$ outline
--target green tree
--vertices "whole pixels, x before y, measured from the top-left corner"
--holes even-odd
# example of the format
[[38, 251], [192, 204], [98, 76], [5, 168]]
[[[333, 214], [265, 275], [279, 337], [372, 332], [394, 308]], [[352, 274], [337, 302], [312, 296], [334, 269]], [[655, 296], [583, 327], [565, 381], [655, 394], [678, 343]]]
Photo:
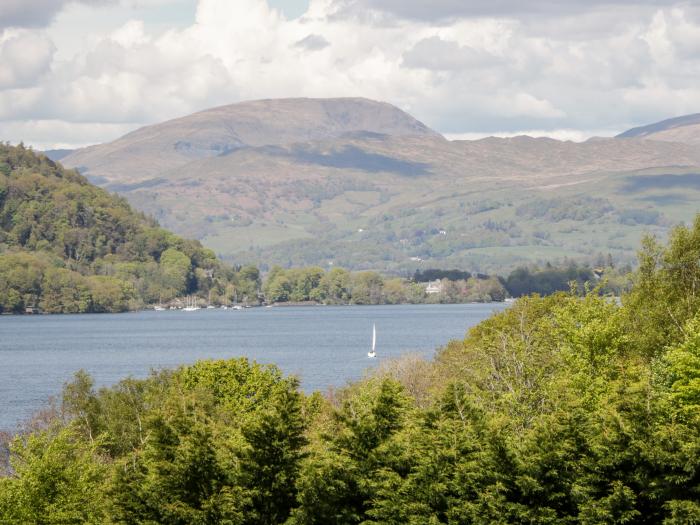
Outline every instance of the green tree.
[[633, 289], [623, 300], [629, 314], [630, 332], [648, 355], [658, 355], [667, 344], [680, 341], [683, 336], [683, 327], [688, 320], [693, 317], [700, 307], [700, 292], [698, 286], [700, 279], [700, 268], [697, 263], [700, 256], [700, 214], [691, 227], [679, 226], [671, 232], [668, 245], [663, 247], [652, 238], [645, 238], [639, 257], [639, 268]]
[[270, 303], [279, 302], [285, 302], [289, 300], [293, 289], [292, 283], [286, 274], [283, 273], [279, 273], [267, 281], [265, 289], [265, 295], [266, 301]]
[[104, 493], [102, 489], [106, 480], [106, 466], [99, 460], [94, 445], [87, 444], [70, 426], [57, 431], [49, 430], [33, 433], [25, 439], [17, 437], [11, 446], [11, 461], [15, 476], [0, 479], [0, 522], [10, 525], [32, 524], [45, 525], [96, 523], [106, 522]]
[[160, 261], [160, 266], [164, 279], [165, 285], [175, 291], [176, 294], [183, 294], [189, 291], [188, 286], [189, 282], [192, 277], [191, 273], [192, 269], [190, 257], [179, 251], [173, 248], [169, 248], [161, 254]]
[[112, 513], [117, 522], [184, 524], [215, 524], [224, 523], [237, 524], [244, 523], [242, 512], [248, 501], [245, 493], [232, 482], [230, 474], [224, 470], [217, 457], [217, 445], [205, 415], [201, 413], [193, 399], [183, 398], [179, 406], [150, 418], [147, 425], [148, 438], [142, 450], [133, 453], [117, 464], [114, 480], [109, 490], [112, 501]]
[[383, 289], [384, 283], [382, 278], [377, 272], [360, 272], [352, 276], [352, 287], [351, 294], [353, 304], [378, 304], [382, 302], [383, 295]]
[[322, 300], [327, 301], [333, 304], [343, 304], [349, 302], [351, 295], [350, 289], [351, 285], [350, 280], [350, 274], [347, 270], [340, 268], [334, 268], [324, 274], [319, 283], [320, 296]]
[[45, 271], [41, 287], [42, 295], [39, 305], [42, 311], [48, 313], [82, 313], [90, 311], [92, 300], [87, 282], [84, 277], [77, 273], [63, 268], [50, 268]]
[[296, 483], [301, 459], [304, 455], [302, 450], [307, 441], [304, 434], [306, 425], [301, 413], [301, 396], [296, 390], [288, 389], [279, 393], [270, 400], [269, 407], [263, 410], [253, 422], [243, 428], [243, 434], [248, 444], [242, 459], [244, 482], [251, 495], [256, 518], [247, 522], [265, 525], [272, 525], [284, 522], [295, 505], [296, 499]]
[[392, 445], [391, 440], [405, 426], [408, 413], [409, 403], [400, 385], [388, 378], [365, 385], [346, 400], [334, 416], [335, 423], [323, 438], [326, 443], [325, 451], [309, 459], [305, 464], [298, 482], [299, 492], [298, 499], [300, 506], [292, 513], [291, 524], [309, 524], [332, 523], [343, 524], [360, 523], [367, 519], [377, 487], [385, 469], [392, 469], [401, 451]]
[[122, 312], [129, 310], [129, 301], [133, 296], [133, 286], [128, 282], [108, 276], [90, 276], [87, 280], [91, 298], [91, 310], [94, 312]]

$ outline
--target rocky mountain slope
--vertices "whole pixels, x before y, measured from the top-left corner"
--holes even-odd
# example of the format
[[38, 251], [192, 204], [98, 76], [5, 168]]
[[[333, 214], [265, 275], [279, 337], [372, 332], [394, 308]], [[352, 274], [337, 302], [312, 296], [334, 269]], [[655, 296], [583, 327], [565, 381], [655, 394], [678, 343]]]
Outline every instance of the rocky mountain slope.
[[656, 140], [674, 142], [679, 142], [696, 145], [700, 144], [700, 113], [668, 119], [652, 124], [631, 129], [619, 135], [618, 138], [646, 138], [652, 140]]
[[619, 261], [631, 260], [644, 231], [663, 236], [672, 224], [692, 218], [700, 192], [700, 152], [690, 140], [680, 142], [634, 137], [619, 139], [594, 139], [581, 143], [522, 137], [451, 142], [396, 107], [363, 99], [285, 99], [248, 102], [214, 109], [138, 130], [113, 142], [76, 151], [62, 159], [67, 166], [77, 167], [91, 180], [126, 197], [131, 203], [179, 233], [198, 238], [218, 253], [237, 262], [337, 265], [408, 272], [423, 266], [453, 266], [471, 270], [502, 271], [522, 262], [587, 257], [609, 252]]

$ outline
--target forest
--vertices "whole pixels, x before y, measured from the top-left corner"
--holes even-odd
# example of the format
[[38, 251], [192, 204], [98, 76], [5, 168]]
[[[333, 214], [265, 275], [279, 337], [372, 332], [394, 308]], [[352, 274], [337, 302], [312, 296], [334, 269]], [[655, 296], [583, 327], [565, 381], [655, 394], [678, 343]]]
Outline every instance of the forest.
[[363, 380], [327, 394], [304, 394], [295, 377], [285, 377], [276, 367], [238, 359], [200, 362], [173, 370], [156, 371], [147, 379], [126, 378], [112, 387], [95, 389], [90, 376], [80, 371], [64, 388], [61, 398], [7, 439], [7, 460], [0, 482], [0, 522], [10, 524], [357, 524], [647, 524], [686, 525], [700, 523], [700, 266], [700, 215], [691, 227], [677, 226], [666, 245], [645, 238], [632, 286], [619, 303], [594, 289], [523, 298], [439, 350], [433, 361], [409, 357], [386, 363]]
[[235, 269], [220, 262], [212, 251], [204, 248], [198, 241], [185, 240], [161, 228], [152, 220], [132, 210], [126, 201], [91, 184], [82, 176], [21, 145], [13, 146], [0, 144], [0, 313], [20, 313], [28, 310], [49, 313], [116, 312], [136, 309], [189, 294], [198, 294], [216, 301], [230, 301], [234, 295], [257, 300], [258, 272], [253, 268]]
[[[582, 291], [586, 289], [595, 287], [601, 294], [619, 296], [629, 288], [632, 269], [627, 266], [617, 269], [611, 261], [594, 268], [590, 265], [564, 261], [558, 264], [546, 263], [543, 267], [531, 266], [516, 267], [507, 277], [493, 276], [454, 269], [449, 270], [429, 269], [416, 271], [411, 278], [388, 277], [373, 271], [351, 272], [338, 267], [327, 271], [319, 267], [284, 269], [278, 266], [273, 267], [264, 278], [262, 289], [264, 299], [270, 303], [288, 303], [311, 302], [326, 304], [381, 304], [458, 303], [502, 301], [508, 297], [519, 297], [533, 294], [546, 295], [569, 290], [573, 286]], [[430, 281], [439, 283], [439, 290], [427, 294], [426, 287]]]
[[[266, 274], [262, 290], [266, 301], [270, 303], [303, 302], [311, 301], [326, 304], [380, 304], [457, 303], [503, 301], [507, 295], [506, 289], [497, 277], [481, 276], [462, 278], [453, 280], [446, 277], [440, 280], [440, 291], [435, 293], [426, 293], [426, 283], [407, 278], [395, 277], [387, 277], [373, 271], [351, 272], [342, 268], [336, 268], [326, 271], [319, 267], [284, 269], [276, 265]], [[460, 278], [470, 275], [466, 272], [461, 272]], [[443, 275], [441, 271], [434, 271], [434, 275]], [[449, 276], [454, 277], [454, 272], [445, 272]]]

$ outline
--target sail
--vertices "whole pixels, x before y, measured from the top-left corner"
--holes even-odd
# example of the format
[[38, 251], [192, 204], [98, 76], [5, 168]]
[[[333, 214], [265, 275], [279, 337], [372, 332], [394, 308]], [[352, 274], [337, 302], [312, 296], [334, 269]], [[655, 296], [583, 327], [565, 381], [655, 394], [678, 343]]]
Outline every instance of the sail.
[[375, 352], [376, 344], [376, 325], [373, 325], [373, 329], [372, 346], [372, 350], [373, 354]]

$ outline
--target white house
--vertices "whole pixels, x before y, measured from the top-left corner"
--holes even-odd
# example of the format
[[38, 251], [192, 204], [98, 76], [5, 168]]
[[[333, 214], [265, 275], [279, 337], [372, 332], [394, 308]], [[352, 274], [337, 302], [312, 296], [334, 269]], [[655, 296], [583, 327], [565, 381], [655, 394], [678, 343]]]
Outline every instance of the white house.
[[432, 294], [441, 293], [443, 289], [443, 287], [442, 282], [438, 279], [439, 280], [431, 281], [429, 282], [426, 288], [426, 293], [428, 294]]

